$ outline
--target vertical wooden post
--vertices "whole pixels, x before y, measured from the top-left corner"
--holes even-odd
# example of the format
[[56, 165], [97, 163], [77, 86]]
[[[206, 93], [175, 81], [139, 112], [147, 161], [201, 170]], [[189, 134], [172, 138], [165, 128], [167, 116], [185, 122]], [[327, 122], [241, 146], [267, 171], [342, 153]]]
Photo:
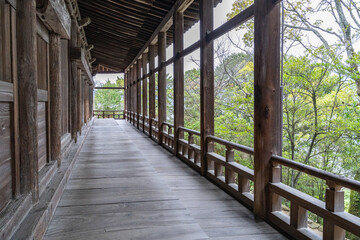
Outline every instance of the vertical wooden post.
[[[344, 212], [344, 192], [340, 189], [342, 189], [342, 186], [340, 186], [331, 181], [327, 181], [328, 189], [326, 189], [325, 201], [326, 203], [326, 209], [332, 212]], [[332, 222], [325, 218], [324, 220], [324, 224], [323, 239], [326, 240], [341, 240], [345, 239], [345, 234], [346, 234], [345, 230], [333, 224]]]
[[125, 86], [124, 95], [124, 119], [126, 119], [126, 113], [128, 108], [127, 107], [127, 99], [128, 95], [127, 90], [128, 89], [127, 86], [127, 73], [125, 70], [124, 75], [124, 88]]
[[142, 60], [143, 78], [144, 76], [142, 87], [143, 92], [142, 93], [142, 97], [143, 117], [144, 117], [148, 116], [147, 107], [148, 103], [147, 102], [148, 99], [147, 94], [148, 89], [147, 82], [147, 78], [145, 78], [145, 75], [148, 73], [147, 68], [147, 62], [148, 58], [146, 53], [145, 52], [142, 56]]
[[149, 48], [149, 55], [148, 53], [149, 61], [149, 71], [151, 74], [149, 78], [149, 119], [152, 119], [156, 117], [155, 110], [155, 73], [153, 72], [155, 68], [155, 47], [154, 45], [150, 45]]
[[17, 3], [17, 42], [18, 78], [19, 112], [21, 115], [19, 122], [20, 150], [21, 192], [24, 194], [32, 192], [32, 197], [34, 202], [38, 201], [39, 196], [38, 175], [38, 143], [37, 120], [37, 55], [36, 32], [36, 1], [18, 0]]
[[254, 184], [254, 211], [256, 215], [262, 218], [266, 218], [270, 208], [271, 199], [267, 187], [270, 180], [272, 167], [270, 163], [271, 154], [277, 154], [281, 152], [278, 136], [278, 131], [281, 131], [280, 127], [279, 116], [281, 112], [279, 108], [280, 92], [280, 5], [267, 0], [255, 0], [255, 38], [254, 61], [254, 152], [254, 173], [255, 177]]
[[77, 130], [81, 136], [82, 125], [83, 119], [83, 117], [82, 119], [83, 111], [83, 83], [82, 70], [78, 68], [77, 73], [78, 84], [77, 89], [77, 116], [78, 114], [77, 121]]
[[162, 130], [164, 129], [161, 129], [162, 123], [166, 121], [166, 69], [167, 68], [163, 67], [163, 64], [166, 60], [166, 32], [160, 32], [158, 35], [158, 64], [160, 67], [158, 74], [158, 123], [159, 135], [158, 137], [160, 146], [162, 143]]
[[207, 164], [206, 155], [207, 151], [213, 151], [212, 143], [207, 146], [206, 139], [207, 135], [214, 135], [214, 47], [213, 42], [208, 42], [206, 39], [207, 32], [212, 31], [213, 29], [213, 1], [201, 0], [200, 3], [200, 37], [201, 41], [200, 56], [200, 90], [201, 112], [201, 173], [204, 177], [208, 170], [212, 170], [213, 166]]
[[[77, 110], [77, 89], [78, 81], [77, 64], [75, 60], [71, 60], [71, 69], [70, 90], [70, 107], [71, 119], [70, 123], [71, 127], [71, 135], [75, 142], [77, 141]], [[73, 47], [71, 48], [77, 47], [78, 38], [77, 31], [77, 26], [75, 20], [72, 20], [71, 27], [71, 34], [70, 47]]]
[[141, 80], [140, 82], [141, 74], [141, 67], [142, 65], [140, 59], [138, 59], [137, 64], [137, 68], [135, 69], [136, 75], [135, 82], [136, 80], [137, 98], [137, 111], [136, 109], [137, 115], [137, 127], [139, 130], [140, 126], [140, 116], [142, 112], [141, 91]]
[[57, 161], [59, 167], [61, 163], [61, 108], [62, 104], [61, 97], [61, 87], [60, 66], [60, 62], [61, 40], [59, 35], [52, 33], [50, 36], [50, 45], [49, 49], [50, 55], [49, 61], [50, 67], [50, 81], [49, 85], [50, 95], [50, 123], [51, 127], [50, 131], [51, 137], [51, 160]]
[[178, 138], [182, 138], [183, 132], [179, 137], [177, 133], [179, 127], [184, 126], [184, 62], [183, 57], [179, 57], [178, 53], [183, 50], [184, 44], [183, 37], [184, 39], [184, 16], [183, 12], [176, 11], [173, 18], [174, 33], [173, 31], [174, 47], [174, 55], [175, 59], [174, 64], [174, 143], [175, 141], [174, 148], [175, 154], [178, 155]]

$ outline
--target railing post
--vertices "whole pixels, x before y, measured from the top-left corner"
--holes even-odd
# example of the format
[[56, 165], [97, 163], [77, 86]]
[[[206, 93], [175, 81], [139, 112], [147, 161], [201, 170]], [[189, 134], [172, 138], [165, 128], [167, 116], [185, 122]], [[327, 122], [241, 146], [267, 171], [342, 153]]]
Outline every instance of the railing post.
[[[225, 180], [226, 184], [234, 184], [235, 182], [235, 173], [231, 169], [227, 168], [225, 170]], [[226, 162], [228, 162], [229, 163], [234, 162], [234, 151], [229, 147], [227, 147], [226, 152]], [[241, 180], [239, 175], [238, 177], [238, 186], [239, 190], [241, 185], [242, 188], [242, 178]]]
[[160, 67], [158, 74], [158, 127], [159, 131], [158, 136], [160, 146], [162, 143], [162, 130], [162, 125], [166, 120], [166, 68], [162, 66], [162, 63], [166, 61], [166, 32], [160, 32], [158, 35], [158, 64]]
[[[173, 65], [174, 67], [174, 132], [177, 133], [179, 127], [184, 126], [184, 61], [183, 57], [179, 57], [178, 53], [183, 50], [184, 46], [184, 40], [183, 42], [184, 34], [184, 12], [176, 10], [173, 17], [173, 23], [174, 29], [173, 33], [174, 47], [173, 46], [175, 60]], [[174, 133], [174, 149], [175, 155], [178, 155], [178, 137], [182, 139], [182, 133], [178, 136]]]
[[212, 41], [208, 42], [206, 38], [208, 32], [213, 30], [213, 20], [214, 16], [213, 9], [213, 1], [205, 0], [200, 0], [200, 37], [201, 41], [200, 52], [200, 95], [201, 117], [200, 115], [201, 121], [201, 173], [204, 177], [208, 170], [212, 170], [212, 166], [208, 166], [206, 156], [207, 151], [213, 151], [213, 144], [207, 144], [206, 139], [208, 135], [214, 135], [214, 46]]
[[281, 141], [279, 133], [281, 131], [281, 111], [279, 101], [281, 101], [280, 88], [280, 5], [268, 0], [255, 0], [254, 5], [255, 36], [254, 43], [254, 213], [263, 219], [267, 218], [270, 211], [271, 198], [268, 189], [268, 185], [271, 179], [271, 173], [272, 167], [270, 162], [272, 154], [276, 155], [281, 154]]
[[[328, 189], [326, 189], [325, 201], [326, 205], [326, 209], [332, 212], [344, 212], [344, 193], [341, 189], [342, 187], [338, 185], [331, 181], [327, 181]], [[330, 220], [325, 218], [324, 220], [323, 235], [323, 239], [326, 240], [341, 240], [345, 239], [345, 230], [335, 225]]]
[[189, 133], [188, 138], [188, 143], [189, 147], [187, 151], [188, 151], [188, 158], [189, 160], [194, 159], [194, 163], [196, 164], [194, 156], [193, 151], [190, 146], [190, 145], [194, 143], [194, 139], [193, 134]]

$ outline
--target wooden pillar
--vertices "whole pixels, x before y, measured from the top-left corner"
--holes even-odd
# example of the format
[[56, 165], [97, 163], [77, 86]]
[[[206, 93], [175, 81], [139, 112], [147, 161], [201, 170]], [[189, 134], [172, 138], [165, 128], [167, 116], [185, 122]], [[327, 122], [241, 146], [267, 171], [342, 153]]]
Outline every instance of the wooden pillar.
[[201, 41], [200, 56], [200, 90], [201, 112], [201, 173], [204, 177], [209, 169], [212, 170], [214, 166], [208, 166], [206, 158], [206, 151], [213, 151], [212, 146], [207, 146], [206, 141], [206, 137], [209, 135], [214, 135], [214, 46], [213, 41], [210, 42], [206, 41], [206, 33], [213, 30], [213, 1], [201, 0], [200, 3], [200, 37]]
[[125, 86], [124, 95], [124, 118], [127, 119], [126, 115], [127, 109], [128, 111], [127, 100], [128, 94], [127, 89], [128, 91], [127, 84], [127, 73], [125, 70], [124, 75], [124, 88]]
[[262, 218], [266, 218], [270, 208], [271, 199], [267, 188], [268, 184], [271, 179], [271, 166], [270, 161], [271, 155], [281, 153], [278, 131], [281, 131], [279, 118], [280, 110], [280, 60], [280, 5], [267, 0], [255, 0], [255, 38], [254, 61], [254, 152], [254, 211], [256, 215]]
[[148, 58], [146, 53], [145, 52], [142, 56], [142, 60], [143, 78], [144, 76], [142, 87], [143, 92], [142, 93], [142, 106], [143, 110], [142, 112], [144, 117], [148, 116], [148, 110], [147, 104], [148, 106], [147, 99], [147, 93], [148, 89], [147, 78], [145, 78], [145, 75], [148, 73], [147, 68], [147, 64]]
[[141, 64], [142, 66], [140, 59], [138, 59], [137, 64], [135, 69], [136, 75], [135, 79], [136, 83], [137, 99], [137, 106], [136, 110], [137, 114], [137, 127], [139, 130], [140, 124], [139, 126], [141, 111], [142, 111], [141, 106], [141, 80], [140, 82], [141, 74]]
[[155, 47], [154, 45], [150, 45], [149, 48], [149, 55], [148, 53], [149, 61], [149, 71], [151, 74], [149, 80], [149, 118], [151, 119], [156, 118], [155, 107], [155, 73], [153, 72], [155, 68]]
[[[178, 135], [177, 133], [179, 127], [184, 126], [184, 62], [183, 57], [178, 57], [178, 53], [183, 50], [184, 44], [183, 38], [184, 36], [184, 16], [183, 12], [175, 12], [173, 21], [174, 29], [173, 35], [174, 43], [174, 54], [175, 58], [174, 65], [174, 146], [175, 154], [178, 155]], [[179, 136], [181, 138], [183, 136]]]
[[51, 130], [50, 128], [51, 156], [51, 160], [57, 161], [59, 167], [61, 163], [61, 108], [62, 104], [61, 93], [61, 89], [60, 62], [61, 40], [59, 35], [52, 33], [50, 36], [49, 56], [50, 72], [50, 81], [49, 85], [50, 95], [50, 122]]
[[83, 83], [82, 70], [78, 68], [77, 73], [78, 84], [77, 89], [77, 116], [78, 114], [77, 121], [77, 130], [81, 136], [82, 125], [83, 121], [82, 115], [83, 117]]
[[[75, 142], [77, 141], [77, 110], [77, 94], [78, 78], [77, 65], [76, 60], [72, 60], [71, 62], [70, 89], [70, 111], [71, 119], [70, 123], [71, 131], [71, 135]], [[77, 26], [75, 20], [72, 20], [71, 27], [71, 34], [70, 47], [73, 48], [77, 47], [78, 38], [77, 31]]]
[[159, 142], [161, 145], [162, 139], [162, 130], [164, 129], [161, 129], [162, 123], [166, 121], [166, 69], [167, 68], [163, 67], [163, 64], [166, 60], [166, 32], [160, 32], [158, 35], [158, 65], [161, 66], [158, 73], [158, 118], [159, 138]]
[[38, 175], [38, 143], [37, 120], [37, 58], [36, 29], [36, 1], [18, 0], [17, 3], [16, 19], [17, 25], [17, 59], [18, 77], [19, 113], [21, 117], [19, 121], [20, 151], [21, 191], [24, 194], [32, 192], [32, 197], [34, 202], [38, 201], [39, 196]]

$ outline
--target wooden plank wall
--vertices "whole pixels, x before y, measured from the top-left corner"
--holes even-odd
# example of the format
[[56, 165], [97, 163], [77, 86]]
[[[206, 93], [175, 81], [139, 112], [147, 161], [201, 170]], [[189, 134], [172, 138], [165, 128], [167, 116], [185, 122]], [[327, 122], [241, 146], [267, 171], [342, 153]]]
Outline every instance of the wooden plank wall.
[[3, 1], [0, 1], [0, 72], [0, 145], [2, 149], [0, 153], [0, 210], [5, 207], [10, 200], [16, 195], [19, 188], [19, 155], [15, 153], [15, 149], [18, 149], [18, 115], [16, 112], [17, 101], [17, 93], [14, 94], [14, 89], [16, 86], [16, 41], [16, 12], [11, 6]]
[[37, 118], [38, 136], [38, 169], [39, 171], [44, 167], [47, 162], [49, 158], [49, 139], [48, 118], [47, 113], [48, 115], [48, 93], [49, 65], [48, 61], [49, 57], [49, 34], [45, 27], [40, 23], [38, 23], [37, 48], [37, 53], [38, 93], [38, 114]]

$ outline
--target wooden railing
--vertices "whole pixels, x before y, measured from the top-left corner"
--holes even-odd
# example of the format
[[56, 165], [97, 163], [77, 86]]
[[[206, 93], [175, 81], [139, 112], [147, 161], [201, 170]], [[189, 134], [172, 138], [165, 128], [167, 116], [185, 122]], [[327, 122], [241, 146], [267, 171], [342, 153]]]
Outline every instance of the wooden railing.
[[[200, 138], [200, 132], [189, 129], [183, 127], [179, 127], [178, 130], [178, 156], [183, 160], [193, 167], [195, 169], [200, 172], [201, 166], [201, 160], [200, 162], [201, 156], [201, 149], [199, 145], [195, 144], [195, 137]], [[196, 141], [200, 143], [200, 140]], [[186, 138], [185, 140], [186, 136], [187, 134], [187, 140]]]
[[[360, 192], [360, 182], [343, 177], [278, 156], [273, 155], [271, 158], [271, 174], [272, 178], [268, 186], [267, 198], [271, 200], [267, 220], [292, 236], [297, 239], [344, 239], [345, 231], [350, 232], [357, 236], [360, 236], [360, 218], [348, 213], [344, 211], [344, 193], [342, 188], [347, 188], [355, 191]], [[206, 137], [206, 153], [207, 172], [206, 177], [252, 210], [254, 206], [254, 197], [252, 188], [256, 188], [256, 184], [252, 184], [255, 180], [254, 171], [251, 169], [238, 163], [238, 159], [235, 158], [236, 151], [245, 155], [254, 156], [254, 149], [213, 136]], [[148, 135], [165, 148], [174, 154], [175, 144], [178, 144], [178, 148], [177, 156], [200, 173], [202, 167], [200, 159], [201, 157], [201, 147], [196, 143], [200, 142], [200, 132], [179, 126], [177, 134], [178, 142], [174, 143], [174, 126], [166, 122], [162, 123], [158, 129], [159, 124], [157, 119], [142, 118], [146, 129], [148, 124]], [[320, 200], [287, 185], [281, 182], [281, 166], [287, 167], [312, 176], [322, 180], [326, 181], [328, 188], [325, 195], [325, 201]], [[314, 233], [308, 226], [308, 213], [309, 211], [324, 219], [323, 230], [323, 237]], [[282, 212], [282, 198], [291, 202], [289, 215]], [[214, 151], [214, 144], [222, 146], [225, 150], [224, 154], [219, 154]], [[126, 113], [127, 117], [129, 121], [133, 121], [135, 114], [131, 113]]]
[[161, 142], [162, 146], [169, 150], [169, 151], [174, 153], [175, 145], [173, 132], [174, 128], [174, 125], [171, 124], [166, 122], [162, 122], [160, 130], [161, 134]]
[[125, 116], [124, 111], [118, 110], [113, 111], [111, 110], [94, 110], [93, 112], [93, 116], [99, 118], [106, 118], [121, 119], [125, 119]]

